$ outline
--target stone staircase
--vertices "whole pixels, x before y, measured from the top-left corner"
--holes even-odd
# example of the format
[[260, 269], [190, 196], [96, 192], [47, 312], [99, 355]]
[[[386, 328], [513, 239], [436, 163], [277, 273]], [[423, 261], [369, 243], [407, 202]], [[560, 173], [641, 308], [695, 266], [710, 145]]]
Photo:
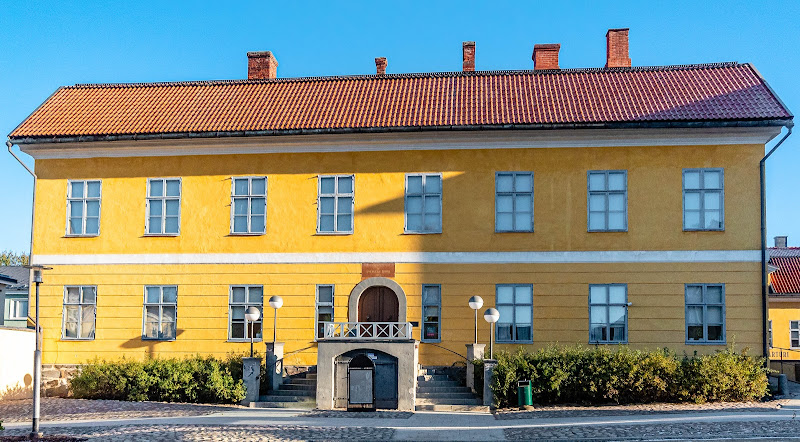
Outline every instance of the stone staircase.
[[469, 388], [450, 378], [441, 368], [429, 367], [421, 367], [418, 371], [415, 411], [473, 411], [488, 412], [490, 407], [482, 405], [482, 400], [474, 395]]
[[317, 374], [315, 373], [308, 372], [297, 375], [287, 378], [278, 390], [268, 391], [266, 395], [260, 396], [259, 401], [251, 403], [251, 408], [305, 408], [312, 409], [316, 407], [316, 394]]

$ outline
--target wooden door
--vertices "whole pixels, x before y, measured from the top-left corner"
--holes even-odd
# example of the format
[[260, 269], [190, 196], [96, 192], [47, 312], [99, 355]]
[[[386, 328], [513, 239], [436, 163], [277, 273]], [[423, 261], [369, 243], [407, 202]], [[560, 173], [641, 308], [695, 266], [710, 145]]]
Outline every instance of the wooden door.
[[381, 286], [373, 286], [364, 291], [360, 297], [358, 309], [358, 322], [397, 322], [399, 315], [399, 303], [396, 295], [391, 289]]

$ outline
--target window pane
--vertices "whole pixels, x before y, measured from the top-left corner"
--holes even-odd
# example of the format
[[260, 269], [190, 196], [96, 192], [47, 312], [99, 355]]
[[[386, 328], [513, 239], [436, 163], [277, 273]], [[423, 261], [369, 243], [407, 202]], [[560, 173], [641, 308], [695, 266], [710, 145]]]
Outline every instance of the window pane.
[[438, 339], [439, 334], [439, 330], [438, 323], [426, 323], [424, 326], [425, 331], [424, 336], [425, 339]]
[[234, 179], [234, 195], [248, 195], [248, 180], [243, 178]]
[[590, 211], [606, 211], [606, 195], [602, 194], [600, 195], [590, 195], [589, 199]]
[[245, 301], [245, 288], [243, 287], [233, 287], [231, 292], [232, 302], [235, 303], [244, 303]]
[[423, 289], [423, 305], [439, 305], [440, 298], [439, 287], [433, 286], [425, 286]]
[[589, 189], [595, 191], [600, 191], [606, 189], [605, 182], [605, 173], [589, 173]]
[[607, 294], [608, 286], [590, 286], [590, 304], [606, 304], [608, 301]]
[[608, 180], [608, 190], [625, 190], [625, 174], [620, 172], [614, 173], [609, 173]]
[[87, 234], [91, 234], [95, 235], [99, 233], [99, 218], [93, 217], [89, 218], [87, 218], [86, 223], [86, 228], [85, 233]]
[[609, 210], [614, 211], [625, 211], [625, 200], [624, 195], [620, 194], [608, 194], [608, 206]]
[[718, 229], [722, 228], [722, 224], [721, 215], [720, 211], [705, 211], [705, 224], [706, 222], [705, 228], [710, 229]]
[[265, 198], [253, 198], [251, 201], [251, 213], [257, 215], [265, 215], [265, 208], [266, 202]]
[[70, 197], [73, 198], [83, 198], [84, 196], [84, 184], [81, 180], [76, 182], [71, 182]]
[[162, 307], [162, 321], [171, 322], [175, 322], [176, 320], [176, 307], [174, 306], [166, 306]]
[[514, 287], [510, 286], [497, 286], [497, 298], [496, 303], [510, 304], [513, 303], [514, 297], [513, 299], [514, 293]]
[[514, 218], [515, 218], [515, 223], [514, 230], [525, 230], [529, 231], [532, 230], [532, 220], [530, 212], [526, 213], [517, 213]]
[[352, 230], [352, 217], [349, 213], [344, 215], [337, 215], [337, 231], [348, 231]]
[[234, 215], [248, 215], [248, 202], [247, 198], [234, 198]]
[[70, 204], [70, 216], [73, 217], [82, 217], [83, 213], [83, 202], [81, 201], [72, 201], [68, 204]]
[[335, 179], [332, 177], [326, 177], [324, 178], [320, 178], [320, 189], [321, 193], [326, 194], [331, 194], [335, 193]]
[[532, 176], [529, 174], [517, 174], [515, 177], [515, 192], [530, 192], [532, 188]]
[[601, 230], [606, 229], [605, 220], [605, 212], [589, 212], [589, 230]]
[[532, 311], [530, 306], [516, 306], [515, 309], [515, 324], [519, 326], [521, 324], [532, 324]]
[[723, 340], [723, 327], [720, 325], [708, 325], [708, 341], [719, 341]]
[[178, 180], [168, 180], [167, 183], [167, 193], [166, 191], [167, 196], [179, 196], [180, 194], [180, 181]]
[[590, 306], [590, 323], [608, 324], [608, 307], [604, 306]]
[[624, 325], [625, 322], [626, 308], [622, 306], [613, 306], [609, 308], [609, 324], [620, 324]]
[[685, 210], [700, 210], [700, 192], [686, 192], [684, 199], [685, 203], [684, 204]]
[[526, 212], [528, 213], [532, 212], [532, 203], [531, 198], [529, 193], [524, 195], [517, 195], [515, 199], [515, 212]]
[[320, 213], [325, 214], [334, 214], [334, 209], [335, 199], [332, 197], [324, 197], [320, 199]]
[[262, 215], [258, 215], [252, 217], [251, 224], [251, 232], [256, 233], [265, 232], [265, 217]]
[[513, 179], [511, 175], [507, 174], [498, 174], [496, 178], [496, 192], [513, 192]]
[[407, 207], [406, 209], [408, 213], [422, 213], [422, 197], [418, 196], [409, 196], [406, 201]]
[[168, 286], [163, 288], [163, 303], [177, 303], [177, 287], [172, 286]]
[[407, 215], [407, 229], [410, 231], [420, 231], [424, 230], [422, 223], [422, 215]]
[[98, 198], [100, 197], [100, 193], [101, 183], [98, 181], [91, 181], [87, 183], [88, 188], [87, 189], [87, 197], [92, 198]]
[[179, 213], [179, 207], [180, 203], [179, 200], [167, 200], [166, 203], [166, 215], [171, 216], [177, 216]]
[[244, 330], [244, 323], [242, 322], [235, 322], [231, 324], [231, 338], [234, 339], [244, 339], [245, 335]]
[[685, 171], [684, 174], [684, 189], [700, 189], [700, 173], [697, 171]]
[[87, 216], [92, 217], [99, 217], [100, 213], [100, 205], [99, 201], [87, 201], [86, 205], [87, 211]]
[[609, 303], [623, 304], [626, 303], [626, 290], [625, 286], [617, 285], [609, 286]]
[[498, 195], [497, 197], [496, 210], [499, 212], [513, 212], [513, 197], [509, 195]]
[[266, 195], [266, 178], [254, 178], [251, 182], [251, 195]]
[[352, 180], [353, 178], [349, 176], [343, 177], [338, 177], [338, 193], [341, 194], [352, 193], [353, 191]]
[[424, 320], [427, 322], [437, 322], [439, 317], [439, 306], [425, 306], [423, 314]]
[[66, 302], [72, 304], [79, 303], [81, 298], [80, 297], [80, 287], [68, 287], [66, 290]]
[[320, 218], [320, 232], [334, 232], [334, 215], [322, 215]]
[[608, 216], [608, 229], [619, 230], [625, 230], [625, 218], [624, 213], [620, 212], [611, 212]]
[[516, 328], [516, 340], [521, 341], [530, 341], [532, 338], [532, 330], [531, 326], [517, 325]]
[[146, 306], [145, 309], [145, 321], [148, 322], [155, 322], [157, 323], [159, 319], [159, 307], [157, 306]]
[[94, 322], [81, 322], [80, 338], [87, 339], [93, 339], [95, 334], [94, 331]]
[[686, 322], [690, 324], [703, 324], [703, 307], [688, 307], [686, 311]]
[[706, 302], [712, 304], [722, 304], [723, 300], [722, 291], [722, 286], [708, 285], [710, 286], [706, 286]]
[[606, 341], [606, 326], [598, 324], [592, 324], [590, 327], [590, 341]]
[[247, 217], [243, 215], [241, 216], [234, 216], [234, 226], [233, 231], [236, 233], [246, 233], [248, 228], [247, 223]]
[[723, 316], [722, 307], [718, 306], [709, 306], [706, 310], [706, 322], [709, 324], [719, 324], [723, 323]]
[[68, 322], [76, 322], [80, 320], [80, 307], [76, 306], [66, 306], [64, 310], [64, 314], [65, 316], [64, 320]]
[[441, 214], [436, 213], [434, 214], [428, 214], [425, 218], [425, 225], [424, 227], [426, 231], [431, 232], [437, 232], [441, 230]]
[[434, 197], [430, 196], [424, 197], [424, 207], [425, 213], [430, 214], [438, 214], [440, 211], [440, 200], [438, 196]]
[[163, 181], [161, 180], [153, 180], [151, 181], [150, 182], [150, 196], [155, 197], [163, 196]]
[[175, 339], [176, 333], [176, 325], [175, 321], [170, 323], [162, 323], [162, 330], [161, 339]]
[[318, 302], [325, 303], [333, 303], [333, 286], [318, 286]]
[[146, 287], [146, 303], [159, 303], [161, 296], [161, 291], [160, 287]]
[[509, 213], [498, 213], [496, 219], [497, 219], [496, 224], [497, 222], [496, 229], [499, 231], [513, 231], [513, 215]]
[[698, 229], [701, 227], [700, 222], [700, 215], [699, 211], [686, 211], [684, 214], [684, 227], [688, 229]]
[[161, 216], [163, 212], [163, 204], [162, 200], [150, 200], [149, 203], [149, 215], [152, 217]]
[[517, 304], [525, 304], [532, 305], [532, 288], [529, 286], [524, 285], [515, 287], [515, 300]]
[[145, 322], [143, 334], [147, 338], [158, 339], [158, 322]]
[[78, 337], [78, 333], [79, 323], [75, 322], [68, 322], [66, 323], [65, 324], [65, 329], [64, 333], [65, 337], [70, 338], [76, 338]]
[[721, 192], [705, 192], [704, 197], [704, 209], [709, 210], [719, 210], [721, 206], [721, 196], [722, 196]]
[[614, 341], [618, 342], [621, 341], [625, 341], [625, 326], [609, 327], [609, 341]]
[[248, 291], [248, 303], [258, 305], [256, 306], [261, 306], [263, 302], [263, 287], [250, 287]]
[[416, 175], [418, 176], [408, 176], [408, 180], [407, 187], [408, 193], [421, 194], [423, 190], [422, 180], [422, 176]]
[[351, 197], [337, 197], [337, 214], [349, 214], [352, 212], [353, 198]]
[[441, 193], [441, 177], [437, 175], [430, 175], [426, 177], [425, 184], [425, 193]]
[[512, 324], [505, 324], [497, 323], [496, 330], [496, 339], [499, 341], [512, 341]]
[[498, 322], [507, 323], [513, 323], [514, 319], [514, 307], [507, 305], [498, 305], [497, 309], [500, 315]]
[[171, 216], [166, 218], [165, 222], [165, 226], [164, 233], [169, 233], [173, 234], [178, 233], [179, 227], [179, 222], [177, 217], [173, 217]]
[[703, 325], [692, 325], [687, 328], [688, 340], [703, 340]]
[[244, 306], [234, 306], [232, 307], [231, 308], [231, 318], [235, 320], [244, 320], [245, 318], [245, 310], [246, 310]]
[[721, 188], [721, 176], [720, 172], [716, 171], [710, 171], [706, 170], [703, 174], [704, 184], [704, 188], [709, 189], [716, 189]]
[[96, 291], [95, 287], [82, 287], [81, 291], [83, 297], [82, 302], [88, 304], [94, 304], [96, 301]]

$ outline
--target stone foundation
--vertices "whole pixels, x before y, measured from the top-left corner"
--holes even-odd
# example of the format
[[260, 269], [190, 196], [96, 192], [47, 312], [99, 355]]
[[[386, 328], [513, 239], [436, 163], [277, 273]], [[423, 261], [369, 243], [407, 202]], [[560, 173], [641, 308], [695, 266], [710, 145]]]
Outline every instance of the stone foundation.
[[42, 397], [68, 397], [69, 393], [68, 386], [69, 380], [79, 371], [79, 366], [75, 364], [42, 364]]

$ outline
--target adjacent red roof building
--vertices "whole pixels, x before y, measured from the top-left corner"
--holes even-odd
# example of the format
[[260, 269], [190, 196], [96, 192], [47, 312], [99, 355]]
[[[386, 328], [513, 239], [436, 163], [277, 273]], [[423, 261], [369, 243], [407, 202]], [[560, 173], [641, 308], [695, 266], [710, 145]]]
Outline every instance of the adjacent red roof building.
[[800, 247], [782, 247], [778, 248], [769, 248], [770, 264], [778, 268], [770, 274], [770, 294], [784, 295], [793, 294], [800, 295]]

